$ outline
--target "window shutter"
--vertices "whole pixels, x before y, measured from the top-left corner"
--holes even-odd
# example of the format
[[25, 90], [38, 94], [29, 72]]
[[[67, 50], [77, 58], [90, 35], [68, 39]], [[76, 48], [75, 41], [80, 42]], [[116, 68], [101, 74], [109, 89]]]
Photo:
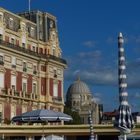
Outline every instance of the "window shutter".
[[58, 97], [62, 97], [62, 84], [60, 83], [62, 83], [59, 79], [58, 86]]
[[7, 36], [5, 36], [5, 42], [9, 42], [9, 37]]
[[54, 79], [50, 78], [50, 95], [53, 96], [53, 80]]
[[17, 72], [17, 79], [16, 77], [17, 83], [16, 84], [17, 90], [19, 93], [22, 89], [22, 73], [21, 72]]
[[[4, 81], [5, 87], [6, 89], [11, 87], [11, 70], [8, 69], [6, 69], [5, 76], [3, 80]], [[1, 77], [2, 78], [2, 77]], [[2, 80], [2, 79], [1, 80]], [[2, 82], [2, 81], [1, 81]]]
[[5, 102], [4, 107], [4, 118], [8, 118], [6, 119], [10, 120], [11, 114], [10, 116], [11, 112], [11, 108], [10, 103]]
[[28, 93], [32, 93], [32, 75], [28, 75], [27, 84], [27, 91]]
[[19, 40], [16, 40], [16, 46], [19, 46]]
[[38, 54], [38, 47], [36, 47], [36, 51]]
[[46, 95], [46, 78], [43, 78], [42, 76], [41, 81], [41, 93], [42, 95]]

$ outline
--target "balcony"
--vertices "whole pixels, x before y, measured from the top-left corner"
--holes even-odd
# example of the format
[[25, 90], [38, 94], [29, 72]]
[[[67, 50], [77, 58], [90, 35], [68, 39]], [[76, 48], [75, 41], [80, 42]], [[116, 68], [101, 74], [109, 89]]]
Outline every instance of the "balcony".
[[48, 59], [52, 60], [65, 64], [67, 64], [66, 60], [63, 59], [52, 55], [41, 54], [37, 52], [32, 51], [28, 49], [24, 48], [20, 46], [17, 46], [11, 43], [7, 42], [3, 41], [5, 40], [0, 40], [0, 45], [7, 47], [20, 52], [27, 54], [31, 56], [34, 56], [40, 58], [47, 59], [48, 61]]
[[0, 96], [6, 97], [10, 97], [19, 99], [20, 97], [20, 99], [29, 100], [37, 100], [38, 99], [38, 95], [37, 94], [33, 94], [32, 92], [32, 94], [30, 93], [24, 92], [26, 91], [21, 91], [19, 92], [13, 89], [8, 88], [8, 89], [3, 88], [1, 89], [0, 90]]
[[35, 76], [37, 73], [37, 71], [34, 70], [33, 73]]
[[62, 97], [52, 97], [52, 101], [56, 103], [58, 103], [62, 102]]
[[5, 88], [1, 88], [3, 89], [0, 89], [0, 94], [2, 94], [7, 95], [8, 93], [8, 92]]
[[38, 99], [38, 95], [34, 93], [31, 94], [32, 99], [38, 100], [36, 99]]
[[12, 64], [11, 66], [12, 68], [16, 68], [16, 65]]
[[66, 60], [63, 59], [52, 55], [50, 55], [46, 56], [50, 59], [55, 60], [53, 61], [57, 61], [64, 64], [67, 64]]
[[27, 68], [25, 66], [23, 69], [24, 72], [27, 72]]
[[31, 98], [31, 95], [27, 93], [25, 94], [25, 98]]

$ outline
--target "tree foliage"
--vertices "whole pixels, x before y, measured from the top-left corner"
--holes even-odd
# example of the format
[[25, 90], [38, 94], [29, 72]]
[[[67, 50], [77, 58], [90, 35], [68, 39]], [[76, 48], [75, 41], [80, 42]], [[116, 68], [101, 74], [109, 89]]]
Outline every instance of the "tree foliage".
[[65, 113], [69, 115], [73, 118], [73, 120], [69, 122], [65, 122], [65, 124], [82, 124], [81, 119], [78, 113], [79, 112], [73, 111], [72, 111], [70, 107], [66, 106], [65, 105], [64, 112]]

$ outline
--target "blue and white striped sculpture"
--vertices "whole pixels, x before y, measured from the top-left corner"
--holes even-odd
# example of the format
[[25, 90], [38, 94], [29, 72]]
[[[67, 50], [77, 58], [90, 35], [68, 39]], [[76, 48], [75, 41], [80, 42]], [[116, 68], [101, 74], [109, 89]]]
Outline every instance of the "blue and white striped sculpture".
[[89, 112], [89, 118], [90, 130], [90, 140], [94, 140], [94, 134], [93, 127], [92, 114], [90, 109]]
[[131, 112], [131, 109], [128, 103], [127, 96], [128, 98], [128, 94], [126, 90], [127, 88], [126, 76], [125, 69], [126, 71], [125, 61], [124, 50], [123, 46], [124, 40], [122, 34], [123, 33], [119, 33], [118, 40], [118, 50], [119, 48], [118, 56], [119, 60], [118, 61], [118, 72], [119, 88], [119, 99], [120, 103], [118, 111], [115, 122], [114, 126], [118, 128], [122, 134], [126, 137], [126, 134], [131, 132], [132, 128], [134, 127], [134, 123]]

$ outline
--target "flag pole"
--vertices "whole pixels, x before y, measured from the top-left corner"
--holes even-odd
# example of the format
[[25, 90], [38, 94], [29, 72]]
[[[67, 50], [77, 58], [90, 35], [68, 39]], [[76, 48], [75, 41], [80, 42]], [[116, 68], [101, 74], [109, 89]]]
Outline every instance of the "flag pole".
[[31, 0], [28, 0], [28, 7], [29, 5], [28, 9], [30, 13], [30, 6]]

